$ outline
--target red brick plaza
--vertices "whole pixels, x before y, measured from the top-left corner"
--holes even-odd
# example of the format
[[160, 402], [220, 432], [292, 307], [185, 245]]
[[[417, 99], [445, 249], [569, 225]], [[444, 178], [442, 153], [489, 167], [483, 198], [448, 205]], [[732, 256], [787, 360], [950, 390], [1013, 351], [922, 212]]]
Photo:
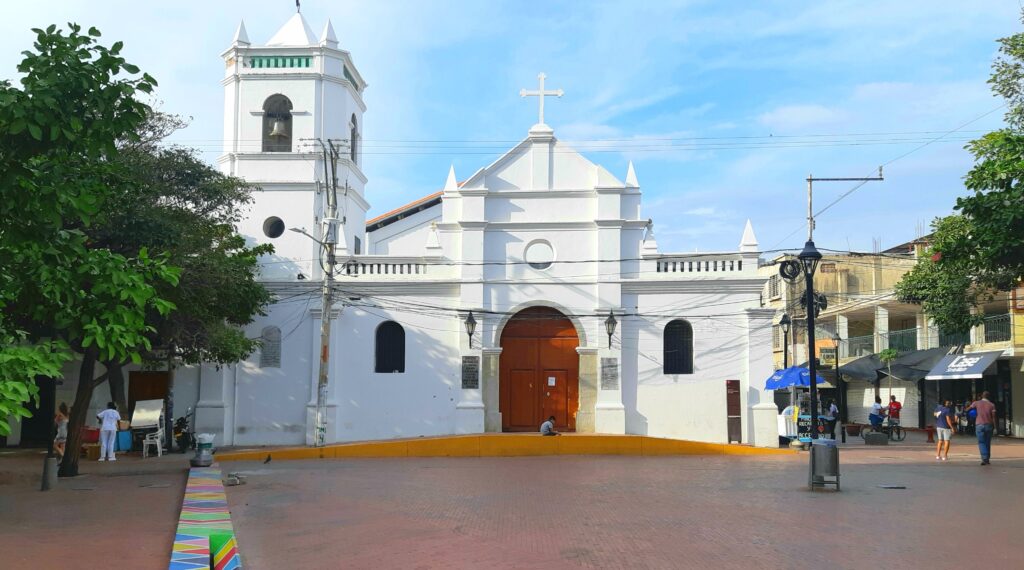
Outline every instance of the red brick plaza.
[[[922, 442], [880, 447], [850, 446], [842, 450], [843, 491], [806, 491], [807, 454], [790, 457], [625, 457], [421, 458], [227, 463], [225, 469], [249, 473], [249, 484], [228, 489], [229, 500], [246, 568], [834, 568], [961, 568], [984, 555], [995, 568], [1021, 567], [1024, 538], [1024, 444], [998, 441], [992, 467], [979, 467], [974, 441], [966, 436], [955, 441], [950, 462], [936, 463], [933, 450]], [[883, 490], [885, 484], [904, 485], [907, 489]]]
[[[248, 484], [227, 489], [244, 568], [858, 568], [909, 568], [1020, 567], [1024, 535], [1024, 443], [998, 438], [991, 467], [980, 467], [972, 438], [955, 440], [950, 463], [936, 463], [932, 449], [921, 440], [885, 447], [864, 447], [858, 440], [842, 450], [843, 491], [806, 491], [806, 455], [756, 457], [712, 456], [668, 457], [562, 456], [506, 458], [417, 458], [223, 463], [224, 470], [247, 473]], [[179, 454], [146, 460], [126, 455], [115, 464], [83, 463], [83, 477], [62, 481], [54, 492], [38, 492], [41, 457], [37, 452], [0, 453], [0, 568], [166, 568], [186, 478], [187, 458]], [[886, 484], [906, 486], [896, 490], [878, 488]]]

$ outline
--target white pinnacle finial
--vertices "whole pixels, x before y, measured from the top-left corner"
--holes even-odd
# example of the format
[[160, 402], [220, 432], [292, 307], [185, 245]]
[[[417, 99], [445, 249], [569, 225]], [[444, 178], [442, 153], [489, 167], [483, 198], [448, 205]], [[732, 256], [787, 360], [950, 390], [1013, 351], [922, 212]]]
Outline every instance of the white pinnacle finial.
[[632, 161], [629, 161], [628, 166], [625, 182], [625, 186], [633, 188], [639, 188], [639, 185], [635, 171]]
[[326, 45], [329, 47], [336, 47], [338, 43], [338, 40], [330, 20], [328, 20], [324, 28], [319, 41], [321, 45]]
[[546, 76], [543, 72], [538, 75], [539, 87], [537, 90], [531, 90], [521, 89], [520, 93], [520, 97], [535, 96], [539, 97], [539, 116], [538, 125], [545, 125], [544, 114], [544, 97], [548, 95], [557, 97], [561, 97], [565, 94], [562, 89], [552, 90], [545, 91], [544, 86]]
[[748, 219], [746, 223], [739, 247], [740, 252], [758, 252], [759, 245], [750, 220]]
[[240, 22], [232, 41], [233, 44], [242, 44], [247, 45], [250, 43], [244, 23], [244, 20], [240, 20]]
[[458, 191], [458, 185], [454, 169], [454, 165], [450, 165], [450, 170], [443, 190], [445, 194], [446, 193], [453, 193]]

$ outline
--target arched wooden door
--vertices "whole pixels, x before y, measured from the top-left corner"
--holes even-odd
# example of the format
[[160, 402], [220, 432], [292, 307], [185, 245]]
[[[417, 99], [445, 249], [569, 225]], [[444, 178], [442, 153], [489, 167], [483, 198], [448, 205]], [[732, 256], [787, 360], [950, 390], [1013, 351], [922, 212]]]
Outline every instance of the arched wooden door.
[[557, 430], [574, 431], [579, 403], [579, 384], [578, 377], [579, 357], [576, 350], [580, 342], [572, 322], [557, 310], [545, 307], [535, 307], [521, 311], [512, 317], [502, 331], [500, 342], [501, 348], [499, 379], [499, 408], [502, 413], [502, 431], [538, 431], [541, 423], [551, 416], [555, 416]]

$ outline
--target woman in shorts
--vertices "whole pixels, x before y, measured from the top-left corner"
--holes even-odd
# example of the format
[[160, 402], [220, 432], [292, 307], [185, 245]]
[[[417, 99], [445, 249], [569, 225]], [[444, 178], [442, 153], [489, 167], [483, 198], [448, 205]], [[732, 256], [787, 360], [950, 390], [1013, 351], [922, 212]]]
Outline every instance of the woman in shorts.
[[62, 458], [65, 452], [70, 412], [66, 403], [62, 402], [54, 419], [56, 426], [56, 435], [54, 441], [54, 449], [58, 458]]
[[937, 437], [936, 460], [947, 461], [951, 442], [952, 434], [956, 424], [952, 401], [946, 400], [942, 405], [938, 406], [935, 412], [935, 422]]

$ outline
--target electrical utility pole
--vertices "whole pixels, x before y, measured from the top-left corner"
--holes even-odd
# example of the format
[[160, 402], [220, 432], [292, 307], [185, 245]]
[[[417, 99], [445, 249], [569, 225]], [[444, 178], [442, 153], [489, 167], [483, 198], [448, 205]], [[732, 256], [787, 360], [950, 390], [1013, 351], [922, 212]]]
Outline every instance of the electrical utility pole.
[[[321, 244], [321, 254], [325, 263], [322, 267], [324, 274], [322, 295], [321, 334], [321, 341], [315, 422], [314, 447], [321, 447], [325, 446], [326, 426], [326, 405], [328, 392], [330, 345], [332, 316], [334, 277], [336, 261], [336, 247], [341, 229], [338, 217], [337, 190], [337, 171], [338, 151], [329, 139], [325, 145], [323, 141], [318, 141], [323, 151], [327, 203], [326, 214], [323, 220], [323, 228]], [[330, 169], [328, 172], [328, 153], [330, 157]]]
[[[880, 166], [877, 177], [868, 177], [815, 178], [810, 174], [807, 179], [807, 209], [808, 235], [807, 242], [800, 258], [803, 265], [806, 284], [806, 309], [808, 360], [810, 393], [811, 438], [816, 439], [818, 434], [817, 362], [815, 346], [815, 320], [817, 308], [817, 300], [814, 290], [813, 279], [817, 264], [821, 257], [814, 246], [813, 239], [813, 233], [815, 225], [813, 207], [813, 182], [861, 182], [861, 185], [871, 181], [883, 181], [882, 169]], [[838, 372], [838, 347], [836, 347], [837, 353], [836, 367]], [[859, 185], [846, 193], [848, 194], [859, 187]]]

